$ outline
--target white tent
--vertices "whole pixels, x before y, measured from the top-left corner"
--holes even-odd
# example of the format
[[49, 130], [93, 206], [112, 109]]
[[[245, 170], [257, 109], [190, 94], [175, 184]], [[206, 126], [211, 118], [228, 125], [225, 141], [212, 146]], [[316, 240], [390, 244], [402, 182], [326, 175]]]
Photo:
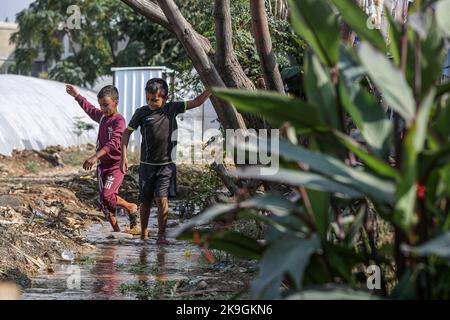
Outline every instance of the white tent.
[[[0, 154], [10, 155], [13, 149], [42, 149], [50, 145], [59, 145], [66, 147], [88, 142], [95, 143], [98, 127], [84, 112], [73, 98], [66, 93], [64, 83], [30, 77], [14, 75], [0, 75]], [[83, 133], [78, 137], [74, 131], [74, 127], [77, 117], [85, 123], [94, 125], [94, 129]], [[88, 90], [78, 89], [90, 102], [97, 106], [96, 93]]]

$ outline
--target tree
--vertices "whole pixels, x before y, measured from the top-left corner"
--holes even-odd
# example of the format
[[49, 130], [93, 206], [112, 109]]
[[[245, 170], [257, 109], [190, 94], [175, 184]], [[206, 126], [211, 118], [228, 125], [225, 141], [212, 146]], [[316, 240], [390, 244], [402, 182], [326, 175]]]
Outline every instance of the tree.
[[[98, 76], [109, 74], [112, 67], [162, 64], [179, 71], [184, 81], [196, 84], [196, 77], [192, 78], [193, 63], [186, 49], [167, 18], [158, 1], [123, 1], [127, 6], [119, 1], [89, 0], [78, 3], [82, 15], [80, 29], [58, 28], [67, 18], [66, 8], [74, 3], [68, 0], [35, 0], [29, 8], [18, 14], [17, 19], [20, 29], [11, 39], [17, 46], [16, 54], [18, 59], [11, 71], [18, 73], [28, 73], [37, 55], [42, 51], [48, 64], [52, 66], [49, 73], [52, 79], [63, 81], [70, 81], [81, 85], [92, 84]], [[213, 83], [217, 85], [220, 78], [224, 85], [229, 87], [254, 89], [262, 77], [260, 61], [251, 32], [251, 20], [249, 3], [245, 0], [224, 1], [190, 0], [164, 3], [178, 9], [181, 15], [189, 20], [197, 30], [190, 27], [200, 48], [204, 51], [215, 71], [205, 66], [199, 76], [204, 81], [205, 73], [216, 72], [219, 76]], [[277, 18], [281, 11], [277, 9], [274, 13], [267, 11], [268, 25], [272, 35], [274, 52], [280, 69], [299, 64], [298, 53], [301, 46], [286, 20]], [[238, 115], [233, 115], [232, 106], [217, 109], [223, 128], [243, 127], [244, 121], [240, 120]], [[243, 113], [245, 121], [249, 127], [263, 128], [267, 125], [259, 117]], [[71, 55], [64, 60], [62, 41], [64, 37], [68, 39], [71, 47]], [[231, 13], [223, 19], [215, 18], [214, 11], [221, 15], [219, 10]], [[223, 102], [214, 101], [215, 105], [227, 105]], [[225, 53], [223, 47], [232, 49]], [[129, 7], [141, 14], [136, 15]], [[220, 28], [228, 24], [229, 28]], [[201, 63], [208, 63], [204, 58]]]
[[[28, 74], [31, 70], [33, 62], [41, 51], [44, 55], [45, 60], [50, 67], [50, 78], [80, 85], [92, 84], [100, 76], [110, 74], [111, 67], [137, 65], [168, 64], [173, 67], [173, 61], [187, 59], [181, 47], [169, 32], [155, 24], [148, 21], [145, 17], [136, 15], [120, 2], [104, 0], [97, 1], [91, 0], [76, 3], [80, 7], [81, 17], [79, 30], [62, 26], [70, 16], [67, 12], [67, 8], [75, 3], [69, 0], [36, 0], [26, 9], [20, 12], [17, 16], [19, 31], [11, 36], [11, 41], [16, 44], [16, 64], [11, 68], [12, 72]], [[68, 57], [64, 57], [64, 38], [68, 39], [70, 52]]]
[[284, 93], [284, 86], [281, 75], [272, 46], [272, 42], [270, 36], [264, 0], [250, 0], [250, 4], [252, 19], [253, 34], [255, 39], [256, 45], [259, 55], [266, 85], [270, 90]]
[[[175, 34], [187, 52], [205, 86], [230, 87], [254, 90], [255, 85], [248, 76], [239, 62], [232, 42], [233, 37], [231, 24], [230, 1], [216, 0], [214, 6], [216, 51], [212, 47], [211, 42], [196, 31], [183, 15], [173, 0], [162, 1], [150, 0], [121, 0], [139, 13]], [[232, 106], [213, 98], [213, 103], [221, 123], [226, 129], [230, 128], [237, 129], [246, 127]], [[243, 113], [248, 125], [253, 128], [265, 128], [266, 124], [260, 117]], [[265, 37], [262, 42], [267, 44], [267, 27], [264, 33], [255, 33], [256, 37]], [[260, 8], [255, 14], [256, 17], [266, 12]], [[278, 73], [268, 74], [264, 75], [270, 79]], [[265, 21], [264, 16], [259, 21]]]

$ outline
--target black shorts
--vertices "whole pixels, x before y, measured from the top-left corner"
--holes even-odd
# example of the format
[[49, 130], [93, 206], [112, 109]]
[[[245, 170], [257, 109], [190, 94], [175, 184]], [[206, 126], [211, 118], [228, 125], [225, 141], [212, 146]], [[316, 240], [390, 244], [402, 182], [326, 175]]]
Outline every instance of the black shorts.
[[172, 163], [164, 165], [153, 165], [140, 163], [139, 172], [139, 180], [140, 192], [139, 199], [140, 203], [151, 203], [155, 197], [176, 197], [176, 165]]

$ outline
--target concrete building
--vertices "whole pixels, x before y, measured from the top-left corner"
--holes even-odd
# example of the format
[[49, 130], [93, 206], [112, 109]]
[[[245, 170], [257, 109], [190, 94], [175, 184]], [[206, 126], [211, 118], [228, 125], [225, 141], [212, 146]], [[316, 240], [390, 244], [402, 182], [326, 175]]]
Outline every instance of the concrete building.
[[4, 22], [0, 22], [0, 74], [7, 73], [8, 67], [14, 63], [14, 57], [15, 45], [9, 43], [10, 36], [14, 33], [18, 31], [18, 24], [14, 23]]

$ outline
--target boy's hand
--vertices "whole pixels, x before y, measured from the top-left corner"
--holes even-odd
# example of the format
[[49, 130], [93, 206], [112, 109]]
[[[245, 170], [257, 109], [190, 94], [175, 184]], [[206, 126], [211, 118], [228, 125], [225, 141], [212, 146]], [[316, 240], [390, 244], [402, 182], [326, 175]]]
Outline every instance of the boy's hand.
[[98, 158], [97, 155], [95, 155], [89, 158], [84, 162], [83, 167], [86, 170], [91, 170], [94, 165], [98, 162]]
[[125, 174], [128, 170], [128, 161], [126, 157], [122, 157], [124, 158], [121, 158], [120, 165], [121, 172]]
[[73, 97], [77, 97], [79, 94], [79, 92], [77, 90], [73, 85], [67, 84], [66, 87], [66, 92]]
[[204, 92], [195, 98], [195, 99], [187, 101], [187, 108], [185, 109], [190, 109], [198, 107], [202, 105], [211, 95], [211, 93], [212, 93], [210, 88], [207, 88]]

